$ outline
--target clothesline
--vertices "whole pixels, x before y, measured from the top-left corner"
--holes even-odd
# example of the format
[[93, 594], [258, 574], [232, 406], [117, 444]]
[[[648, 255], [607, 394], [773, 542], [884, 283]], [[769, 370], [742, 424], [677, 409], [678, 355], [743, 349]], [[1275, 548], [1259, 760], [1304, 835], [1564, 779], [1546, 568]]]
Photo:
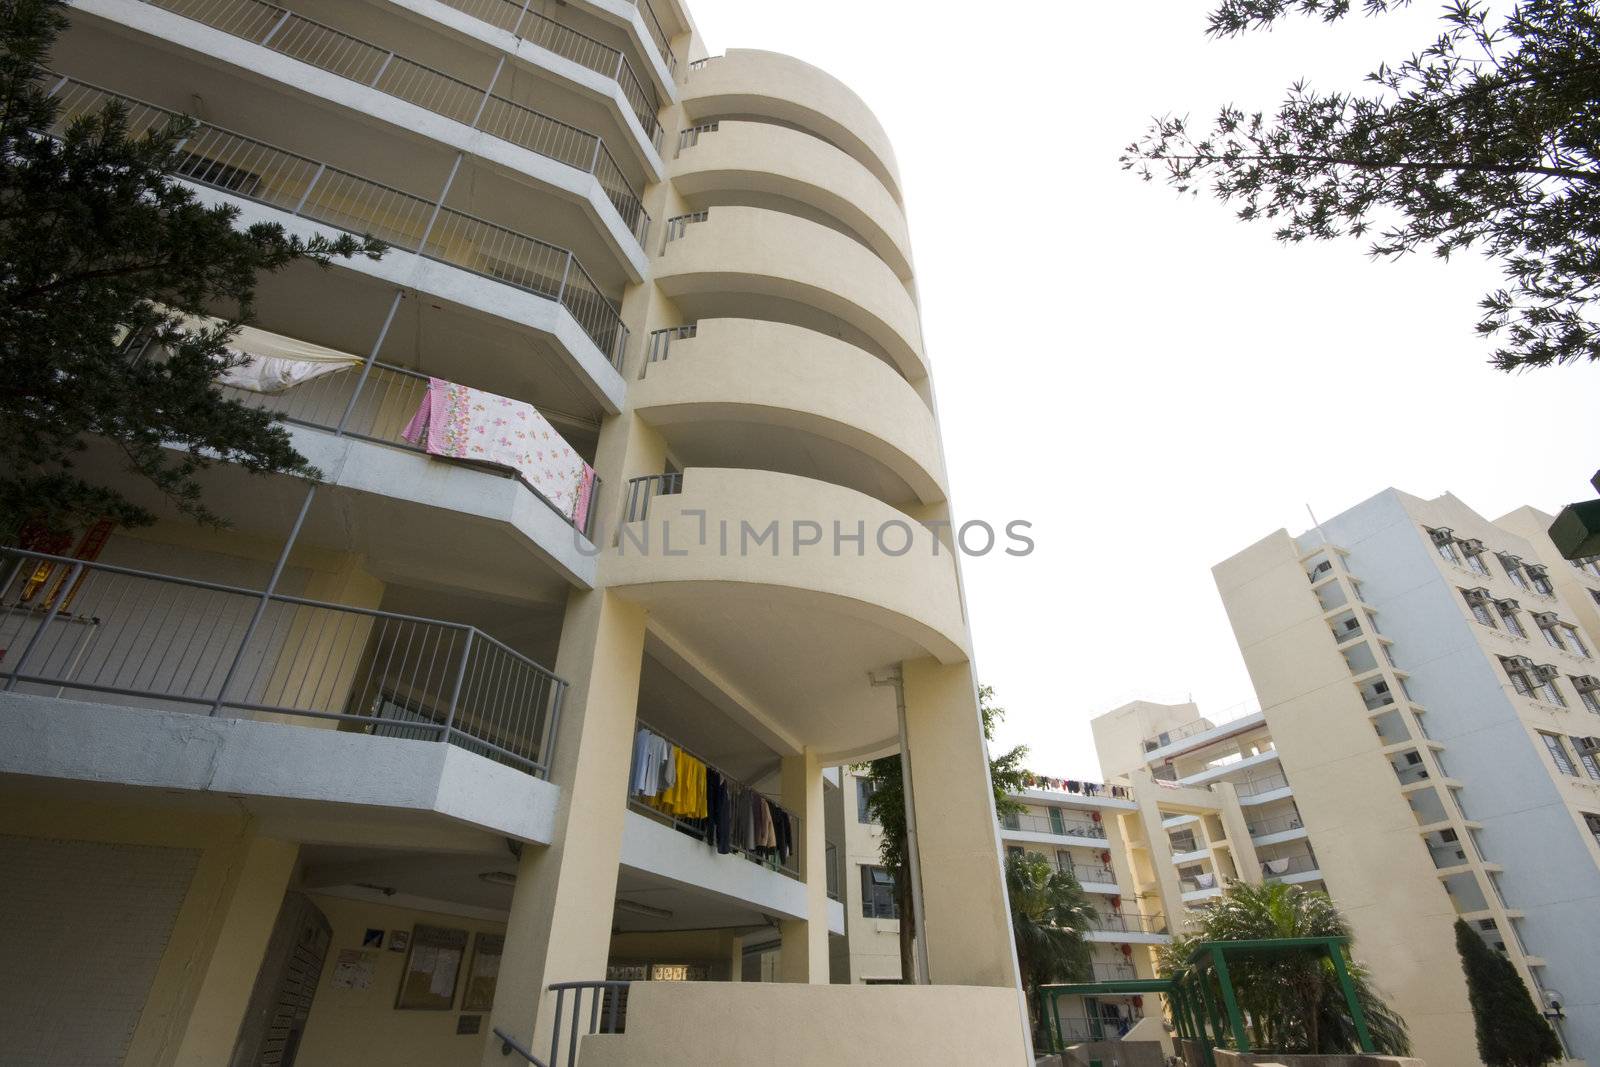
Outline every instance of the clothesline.
[[636, 730], [628, 782], [628, 795], [671, 817], [677, 827], [701, 838], [723, 855], [736, 852], [785, 866], [794, 850], [800, 820], [755, 789], [723, 776], [719, 770], [641, 722]]
[[1126, 786], [1097, 782], [1055, 778], [1028, 773], [1024, 779], [1025, 785], [1086, 796], [1109, 796], [1120, 799], [1131, 799], [1131, 790]]

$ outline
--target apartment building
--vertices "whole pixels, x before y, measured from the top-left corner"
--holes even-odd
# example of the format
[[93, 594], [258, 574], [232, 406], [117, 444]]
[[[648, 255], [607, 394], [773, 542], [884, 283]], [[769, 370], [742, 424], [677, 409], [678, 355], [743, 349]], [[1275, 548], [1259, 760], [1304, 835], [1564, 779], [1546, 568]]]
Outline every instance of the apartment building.
[[[895, 159], [883, 128], [848, 87], [800, 60], [756, 50], [710, 56], [677, 0], [75, 0], [46, 85], [69, 119], [121, 100], [136, 131], [195, 116], [177, 175], [202, 200], [299, 234], [373, 233], [391, 246], [383, 258], [297, 266], [264, 279], [228, 395], [277, 412], [323, 477], [317, 485], [217, 466], [204, 479], [230, 530], [196, 529], [145, 493], [159, 524], [6, 547], [0, 577], [0, 892], [21, 956], [0, 978], [0, 1030], [18, 1063], [455, 1064], [519, 1061], [671, 1064], [934, 1057], [992, 1064], [1024, 1061], [1027, 1047], [975, 690], [939, 431]], [[825, 769], [896, 751], [903, 737], [915, 771], [930, 986], [829, 984], [853, 879], [829, 885], [855, 801]], [[84, 468], [116, 478], [116, 457], [91, 452]], [[163, 358], [134, 338], [129, 358]]]
[[[1419, 1055], [1430, 1062], [1476, 1063], [1472, 1023], [1451, 930], [1458, 915], [1511, 960], [1538, 1002], [1561, 1005], [1558, 1027], [1574, 1059], [1600, 1059], [1595, 1003], [1600, 987], [1592, 946], [1600, 934], [1600, 765], [1594, 756], [1600, 721], [1593, 606], [1600, 601], [1600, 575], [1594, 561], [1562, 562], [1542, 532], [1549, 518], [1526, 507], [1492, 523], [1449, 494], [1426, 501], [1391, 488], [1294, 538], [1282, 529], [1215, 567], [1216, 580], [1263, 710], [1258, 717], [1290, 792], [1320, 879], [1352, 922], [1362, 955], [1412, 1028]], [[1242, 764], [1257, 743], [1244, 720], [1210, 727], [1173, 723], [1176, 729], [1238, 736]]]

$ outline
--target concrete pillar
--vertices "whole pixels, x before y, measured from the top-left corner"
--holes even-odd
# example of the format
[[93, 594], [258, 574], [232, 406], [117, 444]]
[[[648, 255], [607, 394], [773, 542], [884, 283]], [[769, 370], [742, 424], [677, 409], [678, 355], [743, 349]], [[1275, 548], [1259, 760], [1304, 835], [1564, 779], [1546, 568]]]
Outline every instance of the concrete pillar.
[[1130, 776], [1134, 784], [1133, 795], [1138, 807], [1137, 818], [1147, 845], [1147, 854], [1157, 889], [1166, 911], [1170, 930], [1177, 934], [1185, 925], [1186, 907], [1182, 899], [1182, 891], [1173, 861], [1170, 841], [1167, 832], [1162, 825], [1163, 817], [1156, 803], [1162, 787], [1157, 787], [1148, 771], [1135, 771]]
[[729, 938], [731, 967], [729, 980], [736, 983], [743, 981], [742, 976], [744, 948], [744, 936], [735, 934]]
[[250, 839], [238, 854], [233, 877], [216, 903], [221, 912], [221, 922], [173, 1063], [177, 1067], [207, 1067], [229, 1061], [279, 911], [298, 856], [298, 843], [258, 837]]
[[806, 918], [781, 921], [780, 979], [785, 982], [824, 984], [829, 983], [829, 966], [826, 879], [826, 825], [823, 804], [824, 785], [821, 768], [814, 753], [808, 750], [803, 755], [783, 758], [781, 773], [782, 804], [802, 820], [798, 845], [799, 867], [806, 887]]
[[1008, 902], [1000, 859], [999, 831], [970, 664], [942, 665], [930, 657], [902, 663], [907, 711], [907, 731], [920, 850], [926, 942], [931, 982], [938, 984], [1018, 986], [1018, 971], [1011, 934]]
[[[603, 591], [574, 591], [569, 599], [555, 671], [569, 682], [549, 778], [561, 791], [552, 846], [525, 848], [507, 922], [506, 939], [490, 1026], [532, 1041], [532, 1049], [548, 1048], [554, 999], [545, 995], [549, 983], [604, 979], [609, 948], [645, 632], [645, 609]], [[502, 1065], [498, 1042], [485, 1042], [484, 1065]]]
[[1213, 791], [1219, 795], [1219, 816], [1239, 879], [1249, 884], [1260, 884], [1263, 879], [1263, 874], [1234, 785], [1225, 781], [1213, 782]]

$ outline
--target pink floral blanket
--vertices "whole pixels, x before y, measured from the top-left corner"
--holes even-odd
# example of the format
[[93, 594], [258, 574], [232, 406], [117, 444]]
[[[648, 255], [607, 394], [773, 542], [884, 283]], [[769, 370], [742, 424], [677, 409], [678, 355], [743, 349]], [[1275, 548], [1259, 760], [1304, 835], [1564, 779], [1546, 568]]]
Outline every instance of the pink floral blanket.
[[523, 402], [431, 377], [426, 397], [402, 434], [406, 440], [434, 455], [500, 465], [514, 469], [581, 532], [586, 532], [594, 471], [535, 408]]

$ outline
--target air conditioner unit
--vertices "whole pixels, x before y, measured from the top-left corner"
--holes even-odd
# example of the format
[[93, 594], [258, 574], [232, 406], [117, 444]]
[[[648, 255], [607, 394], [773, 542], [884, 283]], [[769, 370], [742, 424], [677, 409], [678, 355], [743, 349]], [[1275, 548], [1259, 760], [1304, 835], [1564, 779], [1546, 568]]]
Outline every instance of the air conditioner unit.
[[1592, 737], [1574, 737], [1575, 746], [1580, 756], [1592, 756], [1600, 754], [1600, 738]]
[[1442, 527], [1429, 530], [1431, 538], [1435, 544], [1445, 544], [1454, 540], [1453, 531], [1448, 528]]
[[1466, 600], [1472, 604], [1478, 604], [1485, 603], [1492, 599], [1492, 595], [1488, 589], [1483, 587], [1475, 587], [1477, 588], [1464, 589], [1463, 594]]
[[1484, 544], [1481, 540], [1468, 538], [1461, 541], [1464, 550], [1469, 554], [1475, 555], [1481, 553], [1484, 549]]
[[1543, 627], [1554, 627], [1560, 622], [1559, 618], [1555, 613], [1549, 612], [1534, 612], [1533, 616], [1537, 624]]
[[1535, 671], [1535, 665], [1531, 659], [1525, 656], [1513, 656], [1511, 657], [1503, 657], [1503, 662], [1510, 668], [1526, 672]]
[[1537, 665], [1534, 669], [1539, 678], [1546, 682], [1552, 682], [1560, 677], [1560, 669], [1552, 665], [1545, 664], [1543, 665]]
[[1520, 609], [1520, 605], [1518, 601], [1510, 598], [1495, 601], [1496, 605], [1504, 612], [1514, 612]]
[[1581, 692], [1589, 692], [1600, 690], [1600, 678], [1589, 675], [1572, 676], [1573, 685]]
[[1529, 563], [1524, 565], [1524, 569], [1529, 576], [1535, 578], [1543, 578], [1547, 576], [1547, 568], [1542, 565]]

